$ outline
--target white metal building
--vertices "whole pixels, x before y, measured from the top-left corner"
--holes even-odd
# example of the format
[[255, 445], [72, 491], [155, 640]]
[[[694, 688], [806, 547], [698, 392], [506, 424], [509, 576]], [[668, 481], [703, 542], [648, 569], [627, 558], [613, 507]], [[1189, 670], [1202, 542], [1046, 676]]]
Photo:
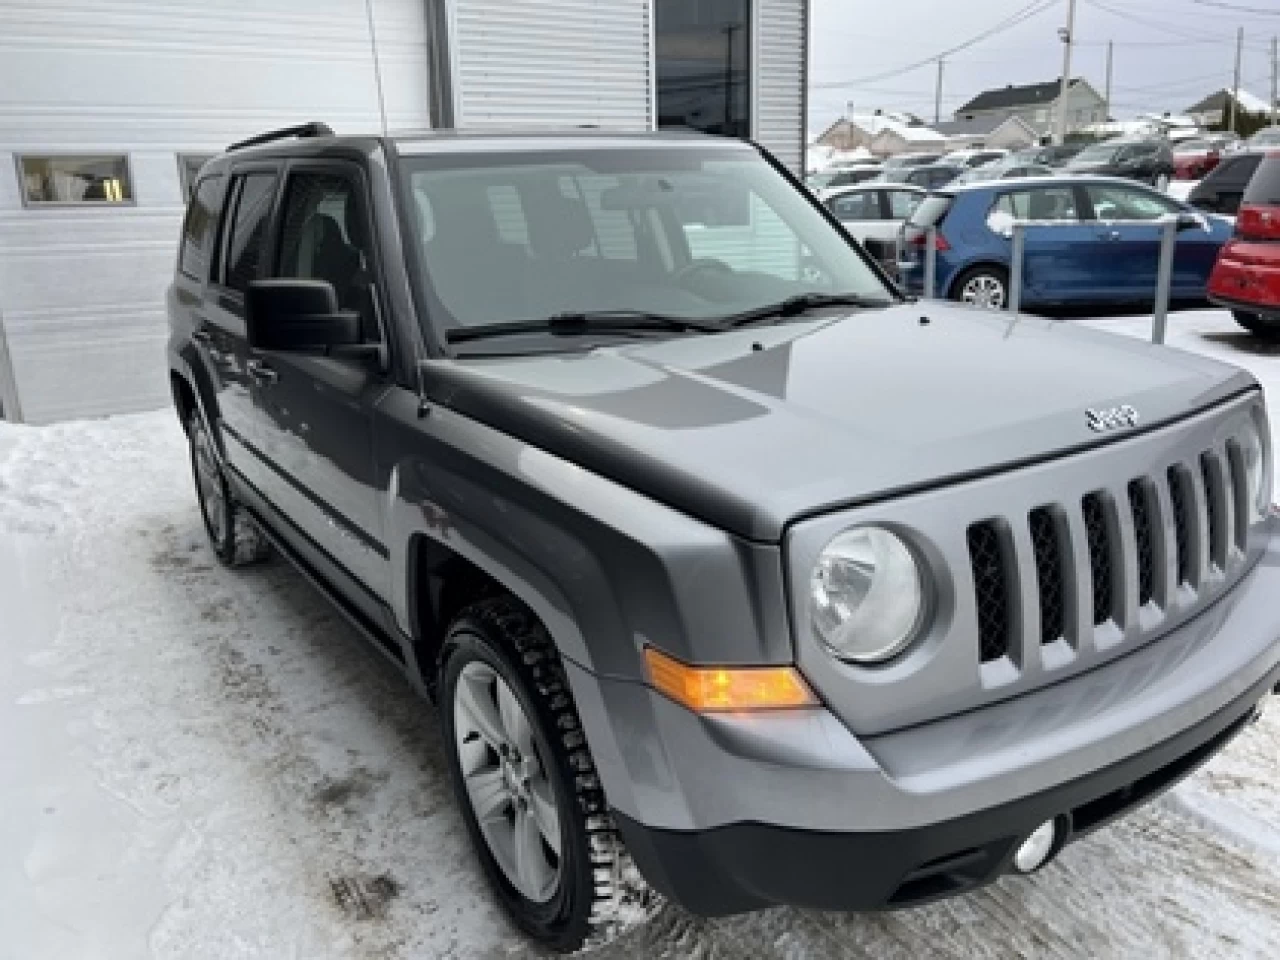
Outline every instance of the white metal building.
[[208, 156], [257, 131], [320, 119], [343, 133], [459, 127], [586, 124], [631, 129], [677, 124], [757, 138], [797, 171], [802, 163], [807, 0], [187, 0], [179, 5], [170, 0], [0, 0], [0, 416], [33, 423], [157, 407], [166, 402], [163, 294], [171, 276], [187, 178]]

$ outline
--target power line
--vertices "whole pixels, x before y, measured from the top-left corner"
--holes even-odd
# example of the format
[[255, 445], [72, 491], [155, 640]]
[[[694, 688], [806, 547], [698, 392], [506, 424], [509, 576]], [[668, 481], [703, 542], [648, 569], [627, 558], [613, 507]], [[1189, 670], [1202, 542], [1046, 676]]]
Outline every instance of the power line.
[[[1193, 27], [1180, 25], [1176, 27], [1160, 20], [1154, 20], [1123, 9], [1119, 9], [1099, 0], [1085, 0], [1090, 6], [1120, 18], [1193, 42], [1203, 42], [1207, 41], [1220, 44], [1229, 44], [1234, 48], [1236, 44], [1236, 37], [1224, 35], [1207, 35]], [[1246, 45], [1253, 49], [1262, 49], [1262, 46]]]
[[993, 26], [962, 43], [923, 59], [892, 70], [865, 77], [811, 84], [812, 88], [821, 89], [851, 86], [895, 77], [935, 63], [938, 59], [948, 57], [955, 53], [973, 46], [985, 39], [1007, 30], [1057, 5], [1056, 0], [1034, 0]]
[[1219, 0], [1190, 0], [1198, 5], [1263, 16], [1280, 16], [1280, 10], [1244, 6], [1223, 2]]

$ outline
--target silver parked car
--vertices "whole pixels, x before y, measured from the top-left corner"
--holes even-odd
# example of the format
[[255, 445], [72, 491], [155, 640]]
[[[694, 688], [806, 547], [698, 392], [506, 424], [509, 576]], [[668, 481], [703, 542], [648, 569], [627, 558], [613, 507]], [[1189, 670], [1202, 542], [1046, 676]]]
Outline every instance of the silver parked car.
[[461, 814], [496, 900], [533, 939], [569, 951], [617, 930], [620, 902], [641, 913], [647, 883], [691, 911], [712, 916], [790, 903], [823, 910], [888, 909], [926, 902], [1046, 866], [1066, 844], [1155, 797], [1239, 734], [1280, 679], [1280, 560], [1265, 402], [1255, 379], [1229, 365], [1084, 329], [906, 298], [774, 158], [749, 142], [682, 134], [569, 133], [342, 137], [315, 123], [250, 139], [204, 165], [192, 196], [169, 294], [168, 372], [212, 551], [227, 565], [247, 564], [274, 549], [298, 565], [418, 692], [433, 700]]

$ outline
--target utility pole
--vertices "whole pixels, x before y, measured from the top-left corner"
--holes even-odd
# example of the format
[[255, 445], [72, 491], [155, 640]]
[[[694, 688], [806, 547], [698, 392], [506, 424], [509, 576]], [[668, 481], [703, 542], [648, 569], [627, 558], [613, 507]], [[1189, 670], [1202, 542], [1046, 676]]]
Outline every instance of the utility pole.
[[1059, 34], [1064, 44], [1064, 55], [1056, 129], [1054, 143], [1060, 145], [1065, 139], [1067, 124], [1068, 96], [1070, 85], [1071, 62], [1074, 39], [1074, 21], [1076, 0], [1068, 0], [1066, 24], [1064, 29], [1060, 29]]
[[1103, 119], [1105, 123], [1110, 120], [1110, 115], [1112, 84], [1113, 50], [1113, 42], [1109, 40], [1107, 45], [1106, 66], [1105, 92], [1104, 101], [1104, 115]]
[[943, 80], [944, 59], [939, 57], [937, 63], [937, 73], [935, 99], [935, 111], [934, 122], [938, 123], [940, 120]]
[[1232, 132], [1236, 131], [1236, 124], [1237, 106], [1239, 94], [1244, 27], [1238, 28], [1232, 97], [1229, 107], [1229, 119], [1228, 130]]
[[1271, 126], [1275, 128], [1278, 124], [1277, 120], [1278, 108], [1278, 72], [1280, 72], [1280, 64], [1278, 64], [1278, 42], [1277, 37], [1273, 35], [1271, 47]]

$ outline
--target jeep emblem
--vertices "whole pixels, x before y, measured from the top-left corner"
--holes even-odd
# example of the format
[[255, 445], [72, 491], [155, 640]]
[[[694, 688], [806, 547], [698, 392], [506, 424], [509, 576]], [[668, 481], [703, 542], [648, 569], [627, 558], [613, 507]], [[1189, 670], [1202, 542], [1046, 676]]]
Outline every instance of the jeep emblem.
[[1086, 410], [1087, 425], [1096, 432], [1101, 432], [1127, 426], [1132, 427], [1137, 425], [1139, 421], [1139, 414], [1133, 406], [1126, 404], [1104, 409], [1095, 409], [1091, 408]]

